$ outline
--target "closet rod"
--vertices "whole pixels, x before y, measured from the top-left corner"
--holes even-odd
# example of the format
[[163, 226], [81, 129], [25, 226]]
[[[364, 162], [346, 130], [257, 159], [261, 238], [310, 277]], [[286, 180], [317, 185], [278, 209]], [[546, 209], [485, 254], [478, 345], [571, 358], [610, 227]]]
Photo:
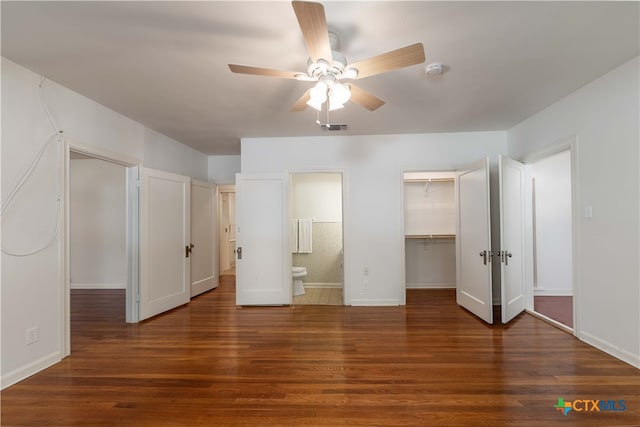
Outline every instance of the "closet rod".
[[408, 239], [432, 239], [430, 240], [437, 239], [455, 239], [455, 234], [428, 234], [426, 235], [406, 235], [405, 238]]
[[453, 178], [408, 178], [403, 180], [405, 181], [403, 182], [453, 182], [456, 180]]

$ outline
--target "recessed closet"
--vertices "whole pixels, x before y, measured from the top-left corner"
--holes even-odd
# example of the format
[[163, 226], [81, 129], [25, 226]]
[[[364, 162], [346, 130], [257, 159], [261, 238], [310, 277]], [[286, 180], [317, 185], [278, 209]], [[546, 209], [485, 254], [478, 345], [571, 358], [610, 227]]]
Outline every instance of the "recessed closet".
[[405, 172], [404, 177], [404, 224], [405, 246], [405, 283], [407, 289], [423, 289], [456, 288], [456, 257], [455, 232], [456, 228], [455, 217], [455, 172]]

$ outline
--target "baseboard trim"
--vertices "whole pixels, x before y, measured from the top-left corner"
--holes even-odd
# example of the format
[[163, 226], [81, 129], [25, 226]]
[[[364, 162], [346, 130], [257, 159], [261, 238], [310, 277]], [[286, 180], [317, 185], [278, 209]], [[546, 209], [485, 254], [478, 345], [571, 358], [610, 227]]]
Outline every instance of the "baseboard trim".
[[126, 289], [126, 283], [70, 283], [70, 289]]
[[201, 294], [215, 288], [219, 285], [217, 278], [219, 276], [214, 275], [198, 281], [191, 283], [191, 298]]
[[534, 292], [534, 296], [573, 296], [573, 292], [571, 290], [549, 289], [535, 289]]
[[342, 283], [315, 283], [311, 282], [311, 283], [304, 282], [304, 287], [307, 288], [343, 288], [343, 287]]
[[572, 328], [559, 322], [544, 315], [535, 311], [526, 309], [525, 312], [547, 323], [572, 335], [574, 335]]
[[406, 283], [406, 289], [445, 289], [456, 288], [456, 283], [449, 283], [443, 282], [445, 283]]
[[399, 306], [401, 302], [397, 299], [351, 299], [350, 305], [355, 306]]
[[634, 367], [640, 369], [640, 355], [635, 355], [608, 342], [583, 331], [580, 331], [578, 338], [590, 345]]
[[24, 366], [18, 368], [3, 375], [2, 376], [0, 389], [4, 389], [21, 381], [61, 361], [61, 356], [59, 352], [55, 352], [42, 357]]

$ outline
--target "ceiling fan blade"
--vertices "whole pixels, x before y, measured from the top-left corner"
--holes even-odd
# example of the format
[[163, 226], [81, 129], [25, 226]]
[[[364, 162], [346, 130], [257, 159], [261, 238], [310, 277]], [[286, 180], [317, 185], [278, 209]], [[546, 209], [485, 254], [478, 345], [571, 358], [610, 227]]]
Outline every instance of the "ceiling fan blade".
[[350, 101], [354, 102], [371, 111], [373, 111], [385, 104], [385, 101], [382, 100], [361, 88], [350, 83], [351, 95]]
[[375, 56], [349, 65], [349, 68], [354, 68], [358, 70], [358, 79], [378, 74], [397, 69], [421, 63], [425, 61], [424, 46], [420, 43], [416, 43], [411, 45]]
[[331, 46], [329, 38], [324, 8], [322, 4], [313, 2], [297, 1], [293, 1], [292, 5], [305, 40], [308, 51], [313, 62], [317, 62], [319, 59], [323, 59], [331, 65], [333, 61]]
[[308, 89], [293, 105], [290, 109], [289, 111], [292, 112], [298, 112], [303, 111], [305, 110], [307, 106], [307, 102], [310, 98], [310, 93], [311, 89]]
[[227, 64], [232, 72], [236, 73], [254, 75], [274, 77], [292, 79], [296, 79], [296, 75], [297, 76], [305, 73], [286, 71], [265, 68], [233, 64]]

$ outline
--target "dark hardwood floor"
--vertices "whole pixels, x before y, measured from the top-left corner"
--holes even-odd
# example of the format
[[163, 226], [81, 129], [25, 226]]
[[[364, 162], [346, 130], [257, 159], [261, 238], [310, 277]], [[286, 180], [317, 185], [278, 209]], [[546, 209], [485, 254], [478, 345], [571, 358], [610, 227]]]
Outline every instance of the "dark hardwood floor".
[[538, 313], [563, 324], [573, 329], [573, 296], [534, 296], [534, 310]]
[[[239, 308], [235, 306], [234, 276], [223, 276], [220, 288], [195, 298], [190, 304], [137, 325], [124, 324], [124, 294], [119, 291], [74, 291], [72, 298], [72, 355], [58, 364], [2, 391], [1, 426], [261, 426], [265, 425], [386, 426], [565, 426], [640, 425], [640, 371], [525, 313], [508, 326], [488, 326], [456, 305], [453, 291], [409, 290], [406, 307], [299, 306]], [[559, 400], [625, 400], [626, 411], [570, 412], [565, 416], [554, 408]]]

